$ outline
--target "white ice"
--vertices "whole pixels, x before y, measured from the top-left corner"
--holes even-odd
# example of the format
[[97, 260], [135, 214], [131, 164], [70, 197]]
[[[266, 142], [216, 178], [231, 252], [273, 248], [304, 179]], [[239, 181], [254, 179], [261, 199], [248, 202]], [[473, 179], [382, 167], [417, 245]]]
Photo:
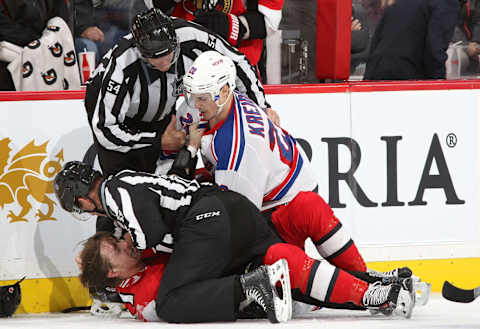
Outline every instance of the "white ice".
[[371, 316], [368, 312], [356, 311], [322, 309], [311, 313], [299, 319], [294, 319], [286, 323], [272, 325], [266, 320], [240, 320], [234, 323], [214, 323], [187, 325], [183, 324], [151, 323], [146, 323], [130, 319], [122, 318], [113, 319], [90, 315], [90, 313], [50, 314], [20, 314], [10, 318], [0, 318], [0, 328], [9, 328], [16, 329], [20, 328], [51, 329], [61, 328], [76, 329], [84, 328], [111, 329], [161, 328], [182, 329], [192, 328], [199, 329], [213, 329], [250, 328], [254, 326], [257, 329], [333, 329], [337, 328], [352, 329], [374, 329], [383, 328], [396, 329], [400, 328], [425, 329], [435, 329], [450, 328], [455, 329], [480, 328], [480, 299], [468, 304], [453, 303], [443, 299], [439, 293], [432, 295], [427, 305], [415, 308], [411, 319], [394, 319], [379, 315]]

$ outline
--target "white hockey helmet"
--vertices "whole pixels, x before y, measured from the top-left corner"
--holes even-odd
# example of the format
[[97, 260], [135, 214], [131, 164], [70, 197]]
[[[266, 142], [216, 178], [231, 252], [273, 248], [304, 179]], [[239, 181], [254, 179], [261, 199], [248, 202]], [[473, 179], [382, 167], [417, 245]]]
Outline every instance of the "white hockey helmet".
[[220, 106], [217, 102], [219, 98], [220, 91], [224, 86], [228, 84], [231, 94], [236, 86], [236, 68], [233, 62], [230, 58], [215, 51], [206, 51], [199, 55], [194, 62], [183, 79], [183, 84], [186, 98], [190, 106], [193, 106], [191, 95], [210, 94], [213, 100]]

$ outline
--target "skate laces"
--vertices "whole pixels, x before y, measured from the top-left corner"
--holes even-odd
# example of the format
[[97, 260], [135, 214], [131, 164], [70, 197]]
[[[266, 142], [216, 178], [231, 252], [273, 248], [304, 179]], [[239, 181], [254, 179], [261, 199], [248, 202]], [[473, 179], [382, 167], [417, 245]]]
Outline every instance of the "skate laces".
[[379, 272], [381, 273], [385, 276], [389, 277], [390, 276], [397, 277], [398, 275], [398, 269], [394, 269], [389, 271], [383, 272]]
[[364, 306], [369, 307], [378, 307], [387, 302], [391, 286], [385, 286], [381, 285], [381, 282], [376, 282], [371, 284], [365, 293], [362, 300]]
[[383, 272], [369, 269], [367, 273], [372, 276], [380, 278], [385, 278], [394, 277], [396, 278], [398, 274], [398, 269], [394, 269], [389, 271]]
[[245, 294], [247, 300], [256, 302], [257, 304], [261, 306], [264, 311], [267, 311], [267, 307], [265, 302], [263, 294], [257, 288], [253, 287], [246, 289]]

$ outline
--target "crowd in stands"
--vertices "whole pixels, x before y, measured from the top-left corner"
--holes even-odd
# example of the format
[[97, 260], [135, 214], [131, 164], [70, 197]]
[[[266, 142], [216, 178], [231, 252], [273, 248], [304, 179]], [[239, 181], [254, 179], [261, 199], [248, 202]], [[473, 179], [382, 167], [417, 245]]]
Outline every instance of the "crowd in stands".
[[[316, 2], [309, 0], [244, 1], [240, 0], [30, 0], [0, 0], [0, 91], [17, 90], [51, 90], [80, 88], [80, 79], [71, 73], [79, 71], [78, 54], [86, 51], [95, 53], [95, 65], [99, 64], [103, 56], [124, 36], [130, 33], [131, 20], [135, 15], [152, 7], [157, 7], [167, 14], [196, 22], [214, 31], [240, 50], [256, 68], [263, 83], [320, 83], [325, 81], [317, 79], [315, 70], [316, 58]], [[352, 0], [351, 31], [351, 80], [439, 79], [464, 77], [476, 78], [479, 71], [480, 39], [480, 5], [477, 0]], [[67, 26], [71, 36], [62, 35]], [[62, 22], [50, 20], [56, 17], [60, 17]], [[452, 63], [456, 63], [457, 68], [452, 69]], [[402, 62], [407, 55], [412, 57]], [[415, 67], [406, 67], [413, 62]], [[276, 40], [273, 44], [267, 40]]]

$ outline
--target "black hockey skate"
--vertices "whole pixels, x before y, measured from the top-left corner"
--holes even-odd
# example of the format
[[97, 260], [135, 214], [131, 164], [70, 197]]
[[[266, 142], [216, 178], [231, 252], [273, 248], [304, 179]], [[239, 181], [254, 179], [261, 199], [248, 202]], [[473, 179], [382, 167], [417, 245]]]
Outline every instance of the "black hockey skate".
[[[292, 305], [289, 274], [288, 265], [286, 260], [282, 259], [269, 266], [261, 266], [251, 272], [240, 276], [240, 281], [247, 300], [242, 303], [247, 305], [253, 301], [260, 306], [266, 314], [271, 323], [285, 322], [291, 319], [292, 313]], [[275, 287], [278, 281], [281, 287], [282, 298], [280, 298]]]
[[375, 313], [381, 312], [383, 314], [388, 316], [393, 315], [401, 316], [407, 318], [411, 317], [412, 312], [415, 302], [410, 278], [406, 278], [405, 287], [410, 287], [411, 291], [406, 290], [403, 288], [403, 284], [397, 283], [393, 283], [388, 285], [384, 285], [379, 281], [371, 284], [365, 293], [362, 301], [364, 306]]
[[237, 317], [239, 319], [266, 319], [267, 315], [264, 310], [259, 304], [255, 303], [252, 302], [245, 307], [241, 308], [242, 309], [238, 312]]
[[402, 279], [408, 278], [412, 277], [412, 272], [410, 268], [406, 267], [400, 267], [402, 268], [397, 268], [393, 270], [385, 272], [377, 271], [369, 269], [367, 270], [367, 274], [371, 277], [376, 279], [376, 280], [380, 281], [384, 284], [398, 283]]
[[119, 317], [124, 309], [123, 302], [118, 294], [114, 288], [108, 288], [98, 289], [94, 287], [90, 287], [89, 291], [92, 299], [92, 304], [90, 308], [90, 313], [93, 315], [105, 317]]
[[[421, 306], [426, 305], [429, 299], [430, 294], [431, 290], [431, 284], [427, 282], [423, 282], [420, 277], [413, 274], [410, 268], [406, 267], [402, 267], [390, 271], [384, 272], [377, 271], [368, 269], [367, 272], [368, 276], [376, 280], [380, 281], [384, 284], [397, 283], [402, 283], [403, 280], [407, 278], [411, 278], [412, 280], [413, 291], [415, 291], [415, 300], [416, 304]], [[373, 282], [369, 280], [365, 281]]]

